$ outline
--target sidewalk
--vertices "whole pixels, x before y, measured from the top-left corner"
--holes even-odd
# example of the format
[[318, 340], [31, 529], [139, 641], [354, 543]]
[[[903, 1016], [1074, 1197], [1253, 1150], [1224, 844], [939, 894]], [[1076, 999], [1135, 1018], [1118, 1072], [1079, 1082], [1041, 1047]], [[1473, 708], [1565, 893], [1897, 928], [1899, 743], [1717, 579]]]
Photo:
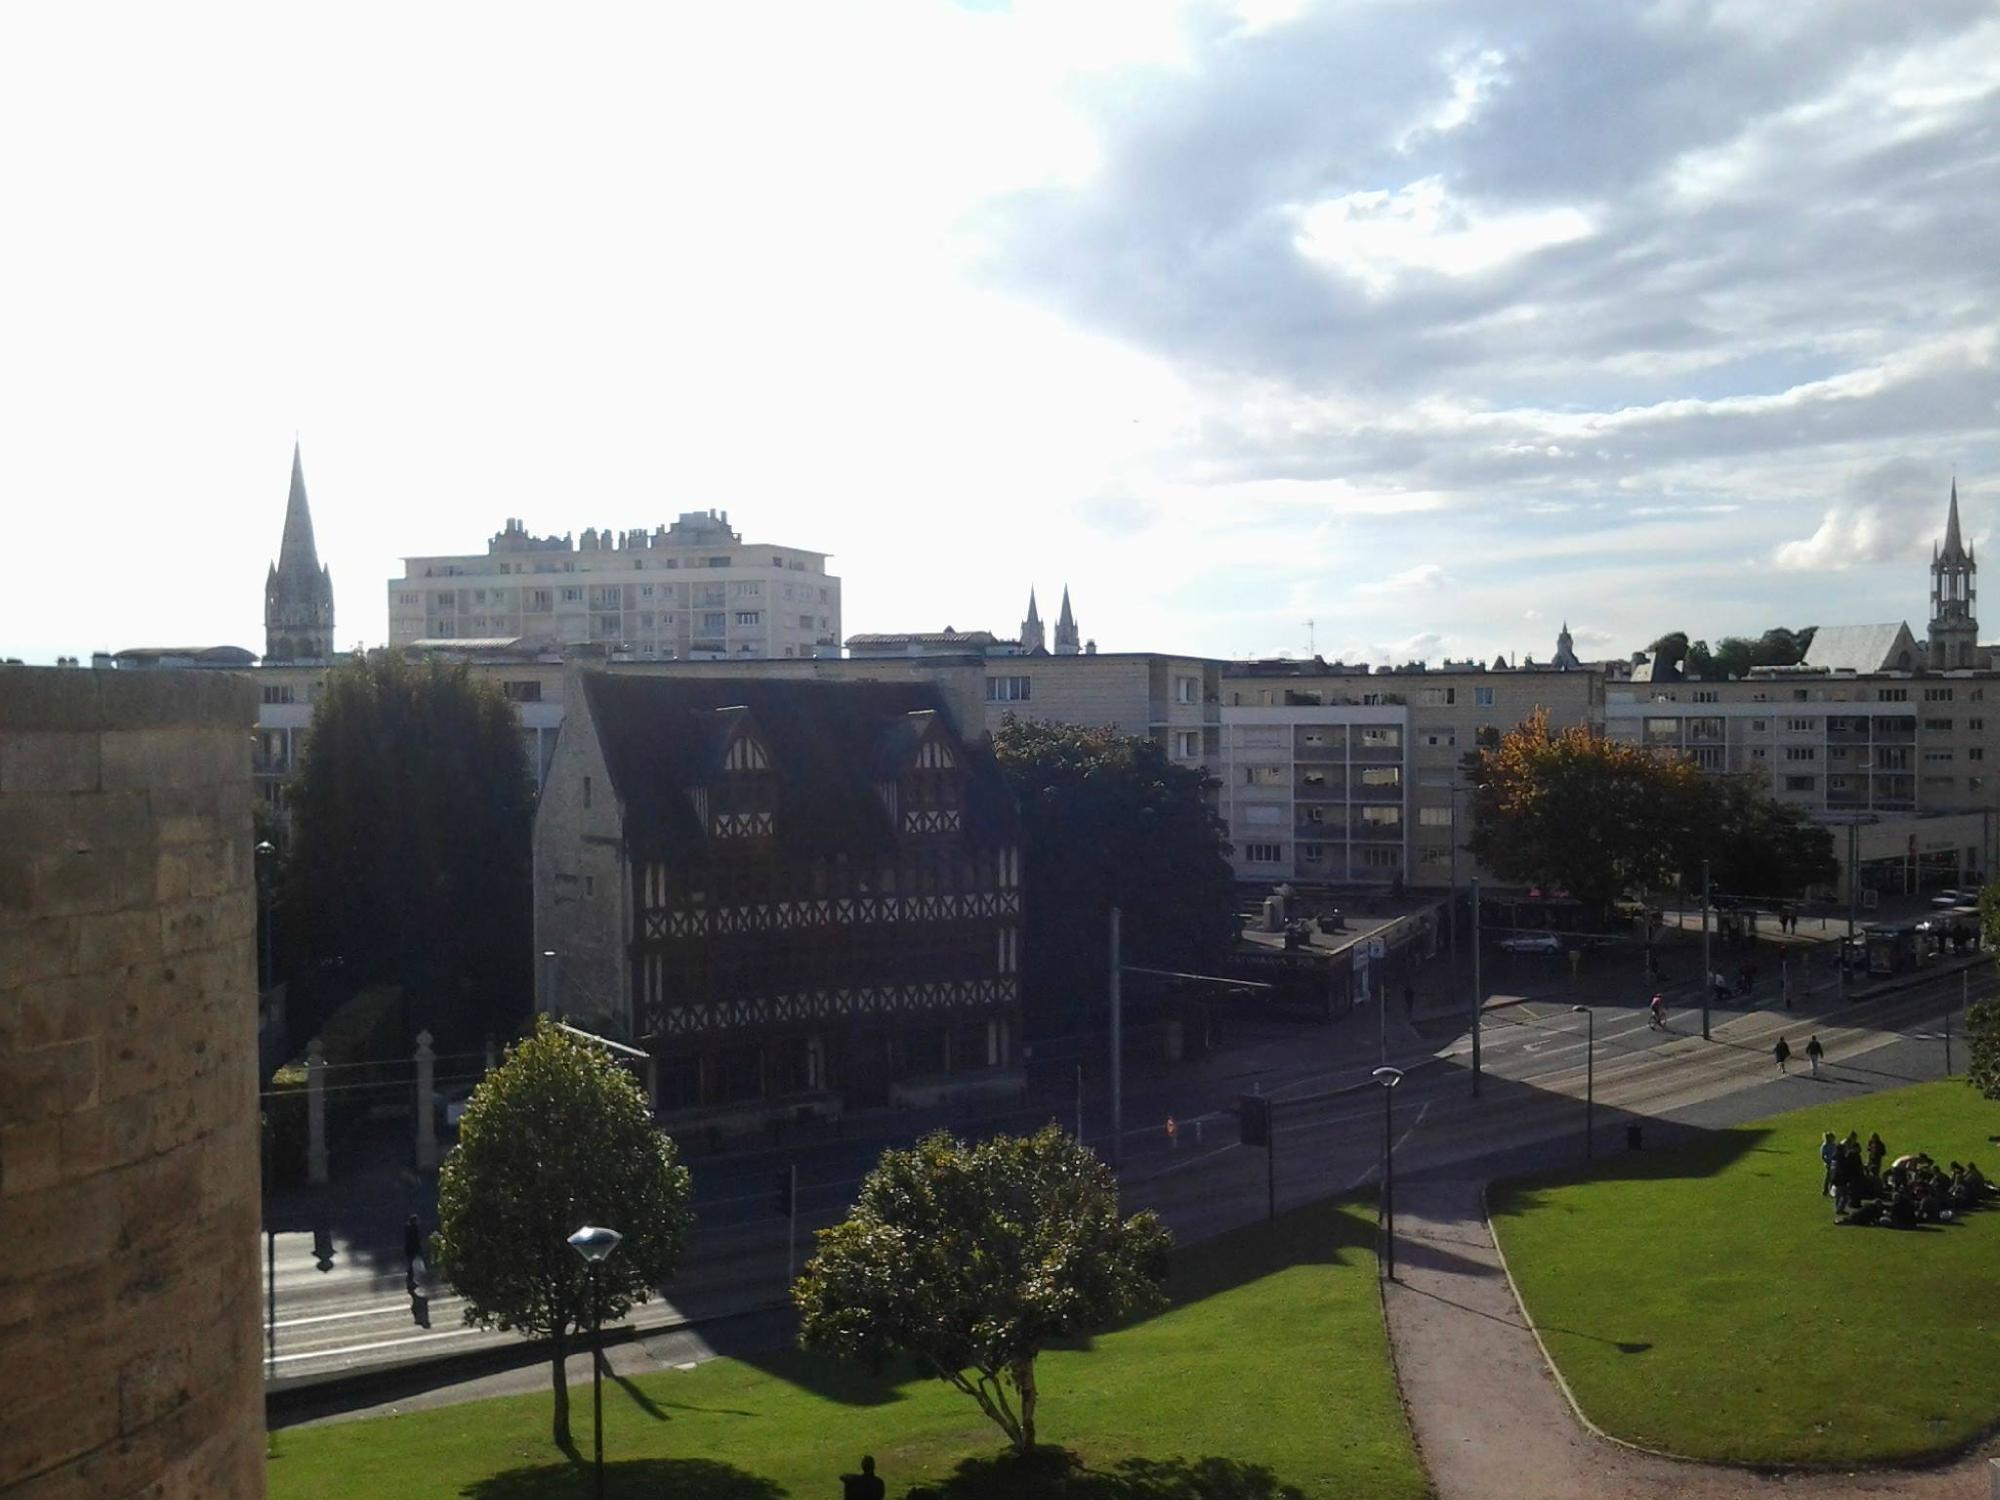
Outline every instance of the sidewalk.
[[1479, 1180], [1452, 1178], [1417, 1181], [1398, 1192], [1398, 1281], [1385, 1286], [1385, 1306], [1392, 1350], [1417, 1441], [1439, 1500], [1489, 1500], [1496, 1496], [1533, 1496], [1540, 1500], [1731, 1500], [1745, 1496], [1782, 1496], [1786, 1500], [1819, 1500], [1823, 1497], [1895, 1496], [1910, 1500], [1968, 1500], [1983, 1493], [1988, 1463], [1979, 1456], [1936, 1470], [1778, 1476], [1654, 1457], [1595, 1436], [1578, 1421], [1547, 1365], [1502, 1269], [1483, 1210]]

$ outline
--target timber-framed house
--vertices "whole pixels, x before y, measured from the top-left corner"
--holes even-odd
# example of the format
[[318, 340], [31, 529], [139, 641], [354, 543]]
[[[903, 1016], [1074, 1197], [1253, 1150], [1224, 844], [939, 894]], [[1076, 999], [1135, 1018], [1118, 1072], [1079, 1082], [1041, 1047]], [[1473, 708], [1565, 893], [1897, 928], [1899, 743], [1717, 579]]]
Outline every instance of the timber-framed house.
[[666, 1115], [726, 1125], [781, 1115], [1019, 1091], [1020, 853], [1016, 809], [984, 738], [967, 743], [934, 686], [584, 672], [551, 765], [536, 821], [537, 947], [545, 951], [540, 1002], [625, 1037], [652, 1054], [656, 1103]]

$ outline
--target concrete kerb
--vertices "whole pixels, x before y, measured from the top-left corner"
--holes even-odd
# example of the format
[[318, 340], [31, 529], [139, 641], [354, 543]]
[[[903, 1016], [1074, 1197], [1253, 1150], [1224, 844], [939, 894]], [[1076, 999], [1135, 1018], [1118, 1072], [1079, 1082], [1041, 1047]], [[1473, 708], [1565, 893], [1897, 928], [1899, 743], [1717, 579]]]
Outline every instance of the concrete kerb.
[[[283, 1379], [268, 1383], [265, 1390], [266, 1427], [273, 1431], [322, 1416], [429, 1390], [485, 1375], [547, 1363], [554, 1353], [548, 1339], [522, 1339], [442, 1355], [424, 1355], [347, 1370]], [[791, 1306], [787, 1301], [771, 1301], [697, 1318], [671, 1316], [627, 1321], [602, 1330], [602, 1344], [613, 1346], [660, 1333], [705, 1328], [780, 1311]], [[570, 1353], [589, 1352], [587, 1340]]]
[[1607, 1443], [1657, 1459], [1695, 1467], [1769, 1476], [1838, 1474], [1889, 1473], [1940, 1468], [1968, 1457], [2000, 1432], [1998, 1419], [1966, 1440], [1951, 1447], [1880, 1463], [1827, 1462], [1823, 1463], [1757, 1463], [1695, 1457], [1626, 1440], [1600, 1427], [1583, 1410], [1572, 1388], [1551, 1353], [1539, 1327], [1520, 1292], [1502, 1243], [1490, 1217], [1489, 1181], [1480, 1185], [1480, 1212], [1512, 1296], [1546, 1366], [1576, 1421], [1591, 1435]]

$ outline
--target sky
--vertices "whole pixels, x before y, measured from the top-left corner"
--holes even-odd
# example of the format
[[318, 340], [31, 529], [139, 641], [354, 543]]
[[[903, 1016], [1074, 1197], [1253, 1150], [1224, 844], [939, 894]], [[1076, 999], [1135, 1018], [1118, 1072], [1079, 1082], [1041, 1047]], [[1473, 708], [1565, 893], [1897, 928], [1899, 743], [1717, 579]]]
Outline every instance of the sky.
[[9, 224], [0, 329], [0, 654], [35, 661], [137, 645], [262, 644], [262, 581], [279, 545], [292, 444], [298, 440], [343, 648], [385, 638], [387, 585], [406, 555], [479, 551], [509, 516], [539, 533], [660, 525], [685, 509], [726, 508], [746, 539], [824, 550], [843, 581], [845, 630], [1016, 629], [1032, 584], [1049, 619], [1064, 586], [1100, 649], [1403, 660], [1548, 654], [1565, 618], [1584, 657], [1627, 654], [1672, 629], [1711, 639], [1783, 625], [1925, 619], [1928, 558], [1955, 474], [1968, 537], [1989, 538], [2000, 503], [2000, 13], [1986, 0], [1658, 0], [1658, 4], [1032, 0], [1012, 4], [308, 5], [0, 7], [0, 196]]

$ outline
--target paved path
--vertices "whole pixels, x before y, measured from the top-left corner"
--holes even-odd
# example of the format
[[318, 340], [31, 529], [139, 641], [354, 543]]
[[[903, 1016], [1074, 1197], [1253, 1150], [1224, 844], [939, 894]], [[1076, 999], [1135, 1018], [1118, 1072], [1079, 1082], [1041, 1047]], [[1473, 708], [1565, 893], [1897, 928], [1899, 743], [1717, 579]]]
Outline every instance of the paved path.
[[1483, 1213], [1478, 1179], [1446, 1176], [1398, 1187], [1398, 1281], [1387, 1288], [1388, 1326], [1397, 1366], [1423, 1458], [1440, 1500], [1489, 1500], [1500, 1495], [1540, 1500], [1721, 1500], [1744, 1495], [1816, 1500], [1820, 1497], [1895, 1496], [1911, 1500], [1986, 1500], [1988, 1482], [1984, 1457], [1931, 1471], [1768, 1477], [1733, 1469], [1654, 1458], [1599, 1439], [1578, 1422], [1544, 1360], [1505, 1276]]

